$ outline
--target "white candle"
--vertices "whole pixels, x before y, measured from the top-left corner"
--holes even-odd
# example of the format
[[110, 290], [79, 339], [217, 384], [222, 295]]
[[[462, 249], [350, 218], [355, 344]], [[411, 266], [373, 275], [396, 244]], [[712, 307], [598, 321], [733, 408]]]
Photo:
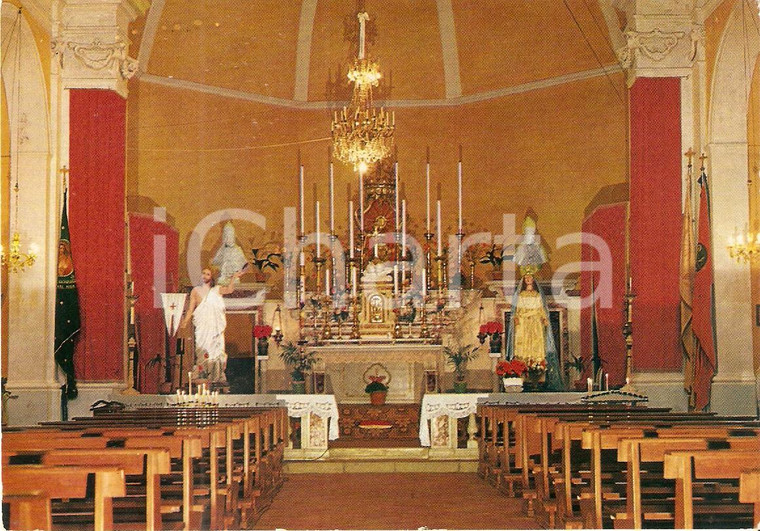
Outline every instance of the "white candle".
[[360, 211], [359, 222], [360, 220], [359, 226], [360, 224], [359, 231], [361, 235], [364, 231], [364, 184], [363, 186], [364, 178], [364, 174], [360, 172], [359, 193], [360, 197], [359, 198], [359, 205]]
[[356, 268], [352, 266], [351, 273], [351, 286], [352, 296], [355, 297], [357, 296], [357, 270]]
[[426, 270], [427, 269], [423, 268], [422, 273], [422, 286], [423, 306], [424, 304], [424, 298], [426, 297], [427, 293], [427, 277]]
[[394, 285], [393, 289], [394, 295], [398, 295], [399, 284], [398, 283], [398, 275], [399, 271], [398, 266], [396, 263], [393, 267], [393, 279]]
[[402, 214], [401, 221], [402, 243], [402, 260], [405, 260], [406, 256], [407, 249], [406, 247], [407, 243], [406, 232], [406, 201], [405, 198], [402, 202]]
[[334, 234], [334, 184], [333, 165], [330, 161], [329, 172], [329, 221], [330, 235]]
[[353, 201], [349, 201], [348, 223], [349, 227], [349, 254], [350, 258], [354, 258], [355, 249], [354, 220], [353, 214], [354, 210], [354, 205]]
[[607, 373], [605, 373], [605, 390], [608, 391], [609, 391], [609, 374]]
[[587, 389], [589, 393], [591, 393], [593, 389], [593, 382], [592, 378], [587, 378]]
[[462, 168], [461, 153], [460, 155], [460, 159], [458, 163], [458, 233], [462, 233], [463, 220], [462, 215]]
[[300, 221], [300, 234], [303, 235], [305, 231], [304, 205], [304, 168], [301, 164], [299, 174], [299, 199]]
[[[399, 208], [399, 187], [398, 166], [398, 162], [394, 163], [395, 185], [395, 221], [394, 228], [395, 232], [399, 232], [399, 219], [400, 215]], [[395, 241], [398, 242], [398, 240]]]
[[320, 219], [320, 202], [316, 200], [315, 209], [315, 221], [316, 243], [316, 255], [318, 259], [321, 255], [321, 242]]
[[331, 291], [330, 288], [331, 284], [330, 281], [331, 277], [329, 268], [328, 267], [325, 271], [325, 294], [329, 296]]
[[426, 165], [426, 233], [430, 233], [430, 179], [430, 170], [429, 155]]
[[437, 255], [440, 256], [442, 255], [442, 241], [441, 218], [441, 201], [437, 200], [436, 208], [437, 216], [437, 223], [436, 227], [437, 233]]
[[188, 395], [192, 393], [192, 371], [189, 371], [188, 374]]

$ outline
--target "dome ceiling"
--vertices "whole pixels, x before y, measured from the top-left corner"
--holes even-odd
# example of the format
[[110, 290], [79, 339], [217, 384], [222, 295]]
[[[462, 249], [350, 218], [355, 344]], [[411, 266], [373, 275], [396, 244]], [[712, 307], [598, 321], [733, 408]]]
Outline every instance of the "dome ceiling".
[[[400, 105], [434, 105], [474, 101], [539, 86], [563, 83], [569, 79], [601, 76], [617, 67], [606, 20], [597, 0], [367, 0], [364, 7], [370, 16], [368, 54], [379, 62], [384, 77], [376, 97]], [[148, 15], [132, 24], [132, 55], [139, 55], [144, 81], [183, 85], [206, 91], [223, 90], [243, 98], [296, 107], [323, 106], [324, 102], [348, 100], [345, 74], [356, 53], [356, 0], [314, 0], [292, 1], [266, 0], [225, 0], [205, 1], [168, 0], [155, 3]]]

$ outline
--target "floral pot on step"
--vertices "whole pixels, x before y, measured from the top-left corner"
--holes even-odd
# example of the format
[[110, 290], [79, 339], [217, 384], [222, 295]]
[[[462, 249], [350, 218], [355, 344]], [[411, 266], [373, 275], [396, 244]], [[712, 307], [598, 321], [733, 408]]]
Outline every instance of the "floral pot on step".
[[467, 382], [465, 381], [455, 381], [453, 384], [453, 391], [456, 393], [466, 393], [467, 391]]
[[306, 382], [304, 381], [291, 381], [291, 389], [294, 394], [305, 394], [306, 392]]
[[510, 393], [511, 392], [522, 392], [523, 388], [523, 379], [520, 377], [516, 377], [506, 377], [502, 378], [504, 388], [504, 392]]
[[387, 391], [375, 391], [370, 393], [370, 401], [372, 405], [381, 405], [385, 404], [387, 395]]

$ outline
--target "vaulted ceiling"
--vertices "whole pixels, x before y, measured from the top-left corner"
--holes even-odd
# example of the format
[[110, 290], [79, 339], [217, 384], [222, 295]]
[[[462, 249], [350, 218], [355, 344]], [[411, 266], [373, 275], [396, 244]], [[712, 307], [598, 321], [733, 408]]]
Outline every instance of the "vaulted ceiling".
[[[384, 78], [376, 98], [393, 101], [397, 105], [437, 105], [480, 100], [581, 78], [603, 76], [618, 68], [609, 28], [617, 29], [625, 21], [613, 8], [603, 14], [598, 0], [365, 0], [363, 8], [369, 13], [368, 54], [379, 62]], [[144, 80], [208, 91], [222, 90], [241, 97], [278, 105], [312, 107], [348, 99], [345, 74], [357, 51], [357, 12], [361, 5], [355, 0], [312, 0], [292, 1], [270, 0], [154, 0], [150, 12], [131, 25], [131, 55], [138, 55]]]

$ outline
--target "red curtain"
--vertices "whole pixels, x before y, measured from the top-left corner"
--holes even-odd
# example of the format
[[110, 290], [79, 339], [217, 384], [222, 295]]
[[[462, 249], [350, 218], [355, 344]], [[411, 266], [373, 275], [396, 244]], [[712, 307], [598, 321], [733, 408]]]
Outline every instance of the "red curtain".
[[681, 237], [681, 161], [682, 157], [681, 136], [680, 83], [679, 78], [639, 78], [630, 90], [630, 155], [631, 159], [630, 178], [630, 258], [634, 292], [633, 365], [636, 370], [679, 370], [683, 364], [679, 343], [680, 328], [679, 313], [679, 272]]
[[[144, 393], [156, 393], [161, 383], [165, 381], [165, 367], [162, 362], [147, 366], [149, 361], [159, 356], [163, 360], [165, 356], [165, 325], [160, 294], [177, 291], [179, 245], [177, 231], [164, 222], [145, 215], [130, 213], [129, 217], [130, 251], [132, 277], [135, 293], [138, 297], [135, 306], [135, 317], [139, 334], [138, 389]], [[175, 341], [169, 341], [171, 357], [175, 355]]]
[[[595, 307], [598, 353], [604, 372], [609, 374], [609, 386], [617, 386], [625, 383], [625, 342], [622, 335], [623, 319], [622, 311], [626, 277], [625, 256], [625, 239], [626, 203], [599, 206], [583, 222], [584, 245], [582, 251], [583, 264], [597, 263], [600, 259], [599, 252], [590, 244], [588, 235], [596, 235], [604, 241], [609, 248], [612, 259], [612, 290], [611, 305], [604, 307], [598, 302]], [[592, 335], [592, 310], [590, 306], [581, 309], [581, 350], [585, 363], [583, 378], [591, 377]], [[592, 275], [595, 289], [599, 289], [600, 273], [591, 271], [584, 266], [581, 276], [581, 296], [588, 299], [591, 294]]]
[[79, 295], [82, 327], [74, 358], [77, 378], [82, 381], [110, 381], [123, 379], [125, 234], [125, 129], [126, 101], [113, 91], [86, 89], [70, 90], [70, 142], [69, 155], [70, 177], [69, 216], [72, 252], [75, 259], [75, 273]]

